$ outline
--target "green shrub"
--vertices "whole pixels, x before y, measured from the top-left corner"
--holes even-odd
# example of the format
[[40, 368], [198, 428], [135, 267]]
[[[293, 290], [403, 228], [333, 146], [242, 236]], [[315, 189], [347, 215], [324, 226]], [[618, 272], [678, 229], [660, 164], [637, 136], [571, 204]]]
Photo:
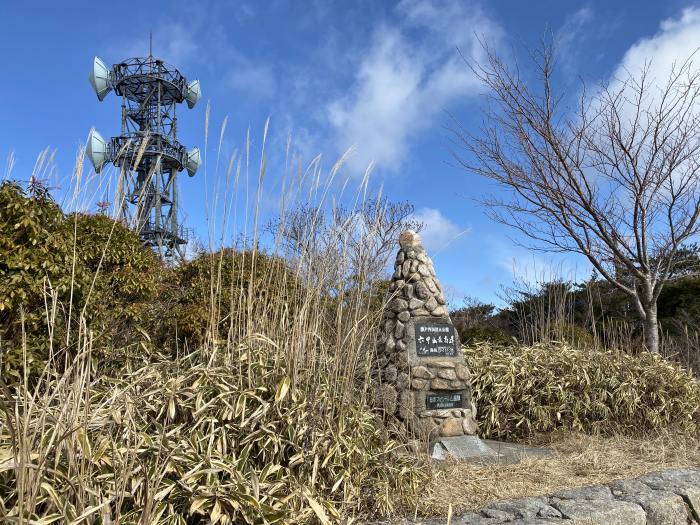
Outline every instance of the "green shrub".
[[477, 326], [475, 327], [463, 328], [459, 330], [460, 341], [465, 345], [469, 345], [484, 342], [500, 345], [511, 345], [516, 343], [514, 338], [498, 328], [486, 326]]
[[75, 229], [77, 263], [80, 269], [79, 274], [84, 281], [81, 285], [82, 294], [79, 299], [79, 307], [85, 307], [85, 317], [96, 336], [108, 337], [113, 345], [127, 344], [132, 339], [135, 327], [142, 325], [159, 294], [162, 279], [170, 273], [153, 251], [142, 246], [138, 234], [106, 216], [81, 214], [68, 216], [66, 223]]
[[[228, 248], [212, 253], [204, 253], [174, 269], [171, 275], [172, 280], [163, 287], [164, 292], [155, 307], [160, 312], [155, 317], [152, 332], [156, 333], [160, 344], [169, 345], [174, 342], [172, 335], [177, 333], [179, 343], [195, 348], [205, 343], [228, 339], [236, 341], [241, 334], [254, 332], [262, 316], [278, 316], [280, 323], [288, 323], [297, 308], [299, 281], [282, 258], [265, 254], [258, 251], [241, 251]], [[265, 318], [265, 325], [269, 323], [271, 319]]]
[[564, 345], [496, 347], [484, 344], [463, 349], [472, 372], [472, 386], [482, 437], [511, 438], [562, 428], [585, 432], [619, 431], [632, 433], [665, 429], [674, 429], [686, 432], [697, 432], [700, 409], [700, 384], [690, 373], [654, 354], [644, 352], [637, 356], [610, 351], [576, 350]]
[[108, 339], [111, 345], [127, 345], [157, 293], [157, 278], [162, 266], [153, 252], [142, 247], [137, 234], [107, 217], [82, 214], [65, 215], [46, 190], [37, 185], [28, 192], [14, 182], [3, 182], [0, 186], [0, 372], [7, 383], [16, 382], [25, 370], [30, 377], [42, 369], [51, 352], [62, 363], [61, 352], [68, 349], [74, 352], [73, 336], [84, 327], [90, 330], [95, 340]]
[[[68, 248], [68, 240], [64, 214], [42, 186], [35, 187], [31, 195], [14, 182], [3, 182], [0, 186], [0, 345], [2, 364], [0, 372], [7, 382], [19, 379], [24, 366], [23, 339], [26, 344], [27, 373], [31, 375], [42, 367], [50, 345], [47, 327], [47, 312], [45, 297], [54, 295], [57, 301], [68, 302], [72, 293], [81, 292], [72, 277], [72, 255]], [[67, 315], [66, 309], [55, 309], [55, 316], [60, 319]], [[54, 338], [61, 337], [59, 332]]]

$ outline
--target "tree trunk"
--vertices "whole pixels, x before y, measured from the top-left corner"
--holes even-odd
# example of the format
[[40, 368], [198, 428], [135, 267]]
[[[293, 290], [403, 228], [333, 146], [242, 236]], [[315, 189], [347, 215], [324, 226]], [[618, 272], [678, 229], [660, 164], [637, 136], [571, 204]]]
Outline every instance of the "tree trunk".
[[657, 312], [657, 305], [655, 302], [645, 306], [644, 333], [644, 338], [646, 349], [650, 352], [655, 353], [659, 353], [659, 332]]

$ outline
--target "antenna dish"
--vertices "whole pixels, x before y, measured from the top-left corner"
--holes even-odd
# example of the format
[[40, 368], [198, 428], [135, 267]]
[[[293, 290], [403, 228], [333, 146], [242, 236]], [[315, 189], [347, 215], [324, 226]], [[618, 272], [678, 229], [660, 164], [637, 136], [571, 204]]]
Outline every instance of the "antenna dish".
[[187, 153], [187, 156], [185, 166], [189, 176], [191, 177], [195, 175], [201, 164], [201, 157], [200, 150], [197, 146]]
[[99, 100], [102, 101], [105, 97], [112, 89], [112, 76], [110, 71], [104, 63], [99, 57], [95, 57], [92, 70], [89, 77], [90, 82]]
[[109, 150], [108, 145], [104, 138], [93, 128], [90, 132], [87, 143], [86, 153], [94, 167], [96, 173], [99, 173], [104, 165], [109, 159]]
[[201, 88], [199, 80], [193, 80], [188, 84], [187, 88], [186, 99], [188, 107], [191, 109], [194, 107], [201, 97]]

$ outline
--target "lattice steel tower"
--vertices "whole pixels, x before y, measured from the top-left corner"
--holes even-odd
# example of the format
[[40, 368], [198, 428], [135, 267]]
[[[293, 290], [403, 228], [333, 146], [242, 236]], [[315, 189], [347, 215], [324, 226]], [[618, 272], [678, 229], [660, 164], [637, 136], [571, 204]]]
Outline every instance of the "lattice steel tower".
[[112, 90], [122, 98], [121, 134], [108, 142], [92, 128], [89, 136], [86, 151], [97, 173], [109, 161], [120, 169], [114, 205], [116, 217], [138, 232], [144, 245], [151, 247], [165, 259], [182, 257], [187, 238], [177, 219], [177, 173], [186, 169], [190, 177], [194, 175], [201, 163], [199, 147], [188, 151], [177, 139], [177, 105], [185, 100], [189, 108], [193, 108], [202, 95], [198, 79], [188, 83], [179, 70], [150, 55], [144, 58], [130, 58], [109, 68], [96, 56], [89, 79], [100, 101]]

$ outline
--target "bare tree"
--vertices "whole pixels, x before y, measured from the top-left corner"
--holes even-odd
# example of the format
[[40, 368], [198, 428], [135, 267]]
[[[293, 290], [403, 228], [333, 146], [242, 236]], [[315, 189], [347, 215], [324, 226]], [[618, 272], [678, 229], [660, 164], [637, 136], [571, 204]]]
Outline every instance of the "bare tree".
[[[306, 206], [292, 210], [270, 227], [283, 239], [288, 256], [302, 260], [308, 261], [307, 278], [316, 283], [324, 281], [333, 286], [343, 283], [346, 288], [364, 289], [386, 276], [389, 257], [395, 248], [400, 233], [406, 229], [421, 230], [423, 224], [413, 219], [414, 206], [406, 202], [392, 202], [385, 198], [378, 197], [364, 201], [354, 209], [338, 207], [327, 210]], [[330, 276], [325, 268], [322, 275], [315, 270], [322, 268], [319, 262], [329, 258], [346, 262], [334, 266], [336, 274]], [[342, 290], [325, 290], [336, 294]]]
[[552, 44], [544, 43], [539, 52], [532, 54], [537, 81], [534, 86], [524, 80], [517, 69], [509, 66], [487, 45], [485, 64], [469, 66], [490, 91], [483, 127], [477, 136], [456, 128], [459, 141], [471, 155], [457, 155], [464, 168], [498, 183], [507, 190], [510, 198], [493, 198], [485, 202], [494, 218], [519, 230], [533, 242], [530, 246], [543, 250], [576, 253], [584, 255], [602, 276], [630, 297], [644, 326], [645, 346], [654, 353], [659, 347], [657, 300], [664, 285], [680, 268], [679, 249], [698, 234], [700, 210], [700, 107], [700, 72], [689, 59], [675, 65], [665, 79], [653, 78], [649, 62], [640, 72], [626, 72], [625, 77], [601, 86], [589, 95], [584, 86], [571, 109], [563, 92], [555, 92], [555, 58]]

